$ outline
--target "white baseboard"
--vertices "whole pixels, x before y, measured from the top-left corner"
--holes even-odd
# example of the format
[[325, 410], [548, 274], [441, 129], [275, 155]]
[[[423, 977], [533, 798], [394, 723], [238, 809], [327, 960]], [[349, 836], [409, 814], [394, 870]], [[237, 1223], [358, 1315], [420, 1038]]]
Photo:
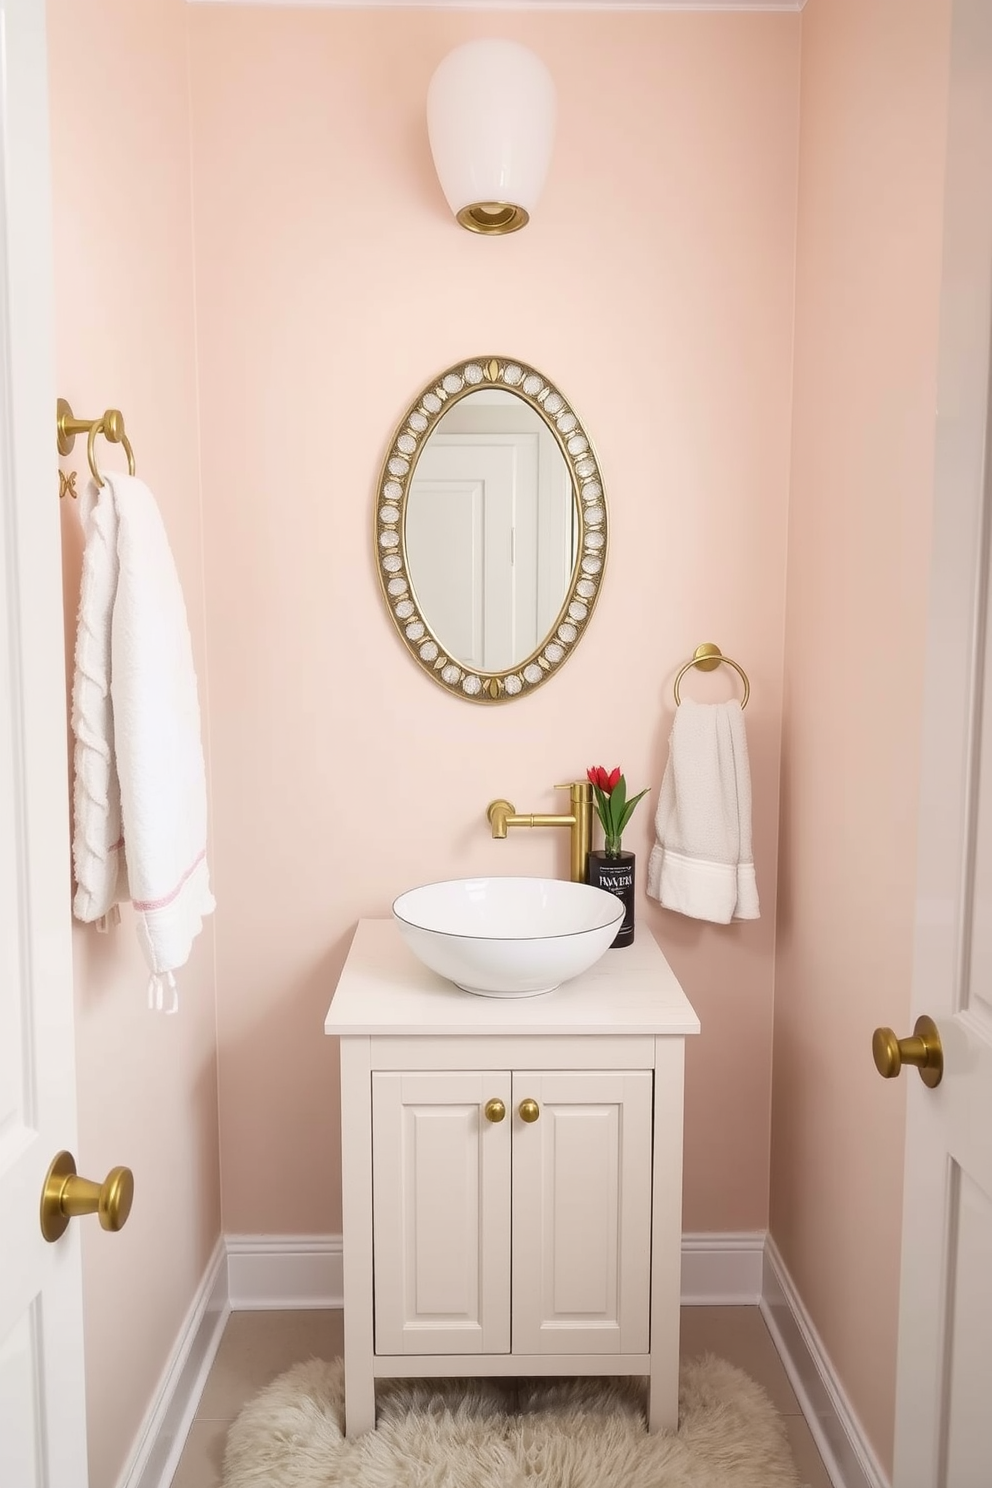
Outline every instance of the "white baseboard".
[[763, 1232], [682, 1234], [682, 1304], [706, 1306], [757, 1305], [762, 1288], [762, 1265], [765, 1236]]
[[228, 1235], [227, 1240], [229, 1299], [231, 1310], [299, 1309], [339, 1307], [343, 1305], [342, 1244], [341, 1235], [296, 1236], [285, 1235]]
[[[228, 1315], [232, 1310], [317, 1309], [343, 1305], [341, 1236], [231, 1235], [221, 1238], [181, 1331], [143, 1428], [117, 1488], [169, 1488]], [[759, 1305], [834, 1488], [890, 1488], [773, 1242], [763, 1232], [684, 1234], [682, 1250], [682, 1305], [720, 1306]]]
[[[340, 1235], [308, 1236], [231, 1235], [227, 1237], [229, 1297], [231, 1310], [281, 1309], [339, 1307], [343, 1304], [342, 1243]], [[684, 1305], [757, 1305], [761, 1293], [764, 1232], [747, 1233], [691, 1234], [683, 1235], [682, 1264], [682, 1299]]]
[[179, 1333], [145, 1419], [118, 1483], [118, 1488], [169, 1488], [229, 1314], [226, 1244], [221, 1235]]
[[834, 1488], [889, 1488], [889, 1480], [874, 1454], [771, 1236], [766, 1239], [760, 1308]]

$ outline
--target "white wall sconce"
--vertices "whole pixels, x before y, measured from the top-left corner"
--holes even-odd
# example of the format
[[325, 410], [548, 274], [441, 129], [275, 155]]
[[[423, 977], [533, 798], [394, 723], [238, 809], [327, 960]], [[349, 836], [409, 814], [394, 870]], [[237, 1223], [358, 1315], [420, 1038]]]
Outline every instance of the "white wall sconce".
[[431, 79], [427, 100], [428, 133], [436, 171], [446, 198], [459, 223], [470, 231], [490, 235], [511, 233], [526, 225], [543, 188], [551, 156], [555, 126], [556, 98], [554, 83], [545, 63], [525, 47], [510, 40], [486, 39], [461, 44], [443, 59]]

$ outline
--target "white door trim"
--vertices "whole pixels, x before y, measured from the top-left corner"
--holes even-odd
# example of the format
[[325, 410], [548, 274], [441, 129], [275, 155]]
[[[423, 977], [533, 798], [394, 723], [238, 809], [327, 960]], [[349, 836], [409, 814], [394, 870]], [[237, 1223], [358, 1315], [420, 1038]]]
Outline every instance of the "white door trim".
[[[982, 717], [989, 529], [989, 339], [992, 327], [992, 19], [987, 0], [954, 0], [951, 43], [929, 603], [927, 617], [917, 872], [910, 1024], [923, 1012], [937, 1020], [944, 1046], [946, 1068], [943, 1088], [927, 1090], [911, 1069], [903, 1073], [907, 1114], [896, 1388], [894, 1476], [896, 1483], [943, 1483], [950, 1336], [945, 1315], [954, 1302], [955, 1188], [952, 1136], [969, 1124], [982, 1131], [988, 1100], [989, 1041], [987, 1029], [968, 1033], [969, 958], [980, 746], [992, 728], [987, 697]], [[954, 1156], [965, 1162], [960, 1141]]]
[[0, 0], [0, 690], [0, 893], [4, 907], [0, 952], [0, 1151], [0, 1333], [7, 1387], [0, 1473], [61, 1488], [84, 1481], [86, 1457], [81, 1261], [78, 1222], [54, 1244], [41, 1239], [39, 1205], [45, 1174], [56, 1152], [77, 1146], [63, 626], [55, 410], [53, 234], [50, 195], [47, 47], [44, 0]]

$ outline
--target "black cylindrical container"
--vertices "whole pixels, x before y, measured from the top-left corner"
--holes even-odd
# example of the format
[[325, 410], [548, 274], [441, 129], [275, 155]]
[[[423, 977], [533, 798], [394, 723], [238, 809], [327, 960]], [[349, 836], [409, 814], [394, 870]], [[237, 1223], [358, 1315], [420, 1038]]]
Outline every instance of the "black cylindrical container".
[[617, 857], [608, 857], [603, 849], [594, 849], [589, 852], [587, 860], [587, 883], [607, 891], [621, 899], [625, 911], [623, 920], [611, 948], [625, 947], [634, 941], [635, 868], [636, 858], [633, 852], [622, 851]]

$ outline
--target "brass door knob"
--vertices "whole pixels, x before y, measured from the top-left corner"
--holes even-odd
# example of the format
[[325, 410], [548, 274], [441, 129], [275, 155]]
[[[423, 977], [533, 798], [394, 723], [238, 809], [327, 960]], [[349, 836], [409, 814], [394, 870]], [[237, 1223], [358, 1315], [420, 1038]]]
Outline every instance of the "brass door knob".
[[875, 1029], [872, 1042], [873, 1058], [878, 1071], [884, 1078], [893, 1078], [899, 1075], [903, 1065], [912, 1065], [918, 1068], [921, 1079], [928, 1088], [934, 1088], [941, 1082], [943, 1071], [943, 1050], [937, 1026], [928, 1015], [921, 1015], [916, 1022], [912, 1036], [899, 1040], [891, 1029], [883, 1027]]
[[114, 1167], [102, 1184], [76, 1176], [75, 1161], [70, 1153], [62, 1151], [54, 1159], [47, 1173], [42, 1194], [40, 1214], [42, 1235], [49, 1243], [58, 1240], [65, 1231], [71, 1218], [97, 1213], [102, 1228], [109, 1231], [119, 1231], [126, 1222], [132, 1206], [134, 1188], [132, 1172], [126, 1167]]
[[484, 1108], [484, 1114], [487, 1120], [493, 1123], [501, 1122], [505, 1118], [506, 1110], [505, 1105], [501, 1099], [493, 1098], [487, 1102]]
[[531, 1123], [535, 1122], [539, 1119], [540, 1111], [538, 1103], [534, 1100], [529, 1098], [521, 1101], [518, 1110], [521, 1119], [527, 1123]]

